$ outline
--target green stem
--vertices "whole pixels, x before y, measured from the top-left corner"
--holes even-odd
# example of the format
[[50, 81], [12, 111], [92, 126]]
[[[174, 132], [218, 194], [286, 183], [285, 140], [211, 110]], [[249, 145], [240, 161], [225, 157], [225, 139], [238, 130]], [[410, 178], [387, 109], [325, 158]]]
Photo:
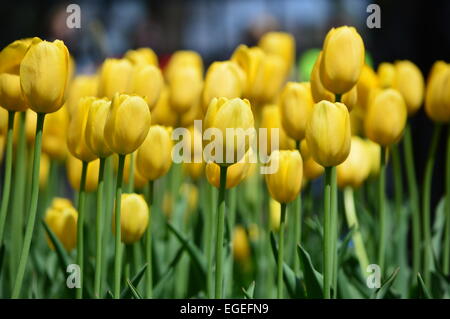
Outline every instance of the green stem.
[[402, 175], [401, 162], [399, 150], [398, 145], [393, 145], [392, 148], [393, 171], [394, 175], [395, 203], [395, 225], [397, 225], [398, 229], [396, 233], [396, 239], [395, 243], [397, 264], [402, 267], [405, 267], [407, 262], [407, 233], [406, 229], [407, 227], [406, 223], [407, 223], [406, 217], [402, 209], [403, 201], [403, 190]]
[[84, 266], [84, 232], [83, 230], [85, 214], [84, 210], [85, 208], [85, 188], [88, 162], [82, 161], [82, 167], [80, 183], [77, 208], [78, 208], [77, 233], [77, 263], [80, 268], [80, 288], [77, 289], [76, 294], [76, 299], [81, 299], [83, 295], [83, 284], [84, 272], [83, 274]]
[[127, 188], [127, 192], [129, 193], [133, 193], [134, 191], [134, 177], [135, 163], [134, 159], [135, 155], [135, 153], [131, 153], [129, 159], [130, 164], [129, 165], [129, 175]]
[[407, 124], [405, 129], [404, 138], [404, 151], [406, 168], [409, 190], [409, 196], [410, 206], [412, 210], [413, 240], [413, 275], [414, 279], [416, 275], [420, 270], [421, 266], [421, 238], [420, 217], [419, 200], [419, 196], [415, 171], [414, 159], [413, 155], [411, 131], [409, 124]]
[[96, 204], [96, 254], [94, 288], [94, 293], [96, 298], [100, 298], [101, 286], [102, 255], [103, 221], [103, 213], [104, 215], [103, 204], [104, 181], [105, 169], [105, 158], [100, 158], [100, 162], [98, 176], [98, 182]]
[[215, 286], [215, 299], [221, 299], [223, 291], [222, 289], [223, 281], [223, 254], [224, 228], [226, 204], [225, 196], [226, 190], [226, 184], [227, 166], [220, 166], [220, 184], [218, 202], [218, 210], [217, 229], [216, 252], [216, 263]]
[[445, 204], [446, 212], [445, 236], [444, 242], [443, 263], [443, 271], [445, 275], [448, 275], [450, 270], [450, 125], [447, 129], [447, 143], [446, 166], [446, 177], [445, 181], [446, 187], [446, 206]]
[[332, 297], [335, 298], [337, 297], [338, 261], [338, 249], [337, 245], [339, 232], [338, 231], [339, 226], [338, 219], [338, 213], [337, 209], [338, 205], [338, 199], [337, 176], [336, 167], [332, 167], [331, 172], [331, 214], [331, 224], [330, 228], [331, 234], [331, 244], [333, 257], [332, 258], [332, 281], [333, 293]]
[[430, 279], [432, 262], [433, 255], [432, 252], [431, 236], [430, 215], [430, 205], [431, 185], [434, 165], [438, 143], [442, 126], [441, 124], [435, 124], [429, 152], [426, 164], [425, 171], [423, 189], [423, 203], [422, 201], [423, 209], [423, 228], [425, 245], [424, 248], [424, 259], [423, 278], [426, 286], [429, 290], [431, 285]]
[[206, 241], [205, 245], [207, 261], [207, 267], [206, 290], [207, 298], [213, 298], [213, 233], [215, 233], [214, 228], [214, 217], [216, 214], [215, 197], [215, 188], [208, 184], [207, 186], [209, 191], [208, 206], [208, 211], [205, 211], [205, 225]]
[[302, 210], [302, 206], [301, 195], [300, 193], [296, 199], [295, 198], [293, 211], [294, 213], [294, 239], [295, 239], [293, 243], [294, 249], [293, 248], [294, 270], [296, 274], [298, 274], [300, 270], [300, 266], [299, 259], [297, 256], [296, 249], [297, 245], [301, 244], [301, 238]]
[[121, 274], [121, 264], [122, 260], [121, 255], [121, 202], [122, 188], [124, 165], [126, 155], [119, 154], [119, 161], [116, 188], [115, 213], [115, 248], [114, 271], [114, 295], [115, 299], [120, 299]]
[[355, 208], [354, 197], [354, 190], [350, 187], [346, 187], [344, 190], [344, 199], [345, 211], [347, 222], [349, 228], [355, 227], [352, 237], [354, 243], [355, 251], [357, 257], [361, 268], [362, 274], [366, 274], [366, 270], [369, 263], [361, 232], [359, 228], [359, 225]]
[[383, 274], [384, 272], [385, 251], [386, 245], [386, 231], [385, 194], [385, 183], [386, 159], [385, 161], [386, 155], [386, 148], [381, 146], [380, 161], [380, 170], [378, 188], [378, 193], [379, 215], [379, 241], [378, 260], [378, 264]]
[[323, 248], [323, 295], [325, 299], [330, 299], [331, 276], [332, 274], [332, 260], [333, 258], [331, 240], [331, 228], [330, 221], [331, 206], [332, 180], [332, 173], [333, 167], [325, 167], [325, 176], [324, 199], [324, 225]]
[[22, 248], [16, 277], [12, 294], [12, 298], [19, 298], [27, 263], [35, 223], [35, 219], [37, 211], [38, 198], [39, 194], [39, 178], [40, 160], [42, 141], [42, 133], [45, 117], [45, 113], [37, 113], [37, 120], [35, 140], [33, 160], [31, 201], [27, 224], [25, 232], [24, 243]]
[[286, 207], [286, 203], [281, 203], [281, 214], [279, 232], [279, 245], [278, 249], [277, 272], [277, 298], [279, 299], [283, 298], [283, 263], [284, 241], [284, 231], [285, 225]]
[[150, 181], [148, 185], [147, 200], [149, 206], [150, 214], [149, 218], [149, 222], [146, 234], [146, 261], [147, 265], [146, 272], [146, 298], [153, 298], [153, 288], [152, 265], [152, 232], [151, 228], [152, 222], [152, 217], [151, 212], [153, 208], [153, 200], [154, 188], [153, 181]]
[[13, 129], [14, 123], [15, 111], [8, 111], [8, 125], [7, 129], [6, 150], [6, 154], [5, 171], [3, 189], [1, 204], [0, 213], [0, 248], [3, 243], [3, 237], [6, 219], [9, 203], [11, 185], [13, 145]]

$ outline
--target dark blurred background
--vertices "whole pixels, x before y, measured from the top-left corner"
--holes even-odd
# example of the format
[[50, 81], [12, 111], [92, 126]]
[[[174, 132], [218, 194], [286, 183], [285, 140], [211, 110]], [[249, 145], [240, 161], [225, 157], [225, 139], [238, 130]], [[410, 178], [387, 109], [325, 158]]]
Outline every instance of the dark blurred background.
[[[254, 45], [262, 34], [271, 30], [283, 30], [293, 34], [297, 44], [297, 60], [306, 49], [321, 47], [325, 35], [330, 27], [346, 24], [356, 26], [364, 39], [367, 50], [373, 58], [375, 68], [382, 61], [394, 61], [398, 59], [409, 59], [418, 65], [426, 77], [433, 62], [439, 58], [450, 62], [450, 1], [418, 1], [324, 0], [197, 0], [183, 1], [179, 0], [151, 1], [138, 0], [120, 1], [91, 0], [87, 1], [54, 1], [50, 0], [32, 1], [15, 0], [2, 2], [0, 14], [0, 48], [19, 38], [37, 36], [50, 40], [57, 38], [64, 40], [77, 62], [77, 72], [92, 73], [106, 56], [120, 56], [128, 49], [149, 45], [157, 53], [163, 67], [173, 50], [190, 49], [198, 51], [203, 57], [206, 65], [215, 60], [226, 60], [239, 43]], [[421, 181], [433, 125], [421, 111], [411, 119], [412, 123], [418, 181]], [[433, 182], [433, 206], [443, 194], [445, 142], [442, 137]], [[70, 3], [77, 3], [81, 9], [81, 29], [69, 29], [66, 25], [67, 14], [66, 9]], [[366, 25], [366, 19], [370, 14], [366, 10], [370, 3], [377, 3], [381, 9], [381, 29], [369, 29]]]

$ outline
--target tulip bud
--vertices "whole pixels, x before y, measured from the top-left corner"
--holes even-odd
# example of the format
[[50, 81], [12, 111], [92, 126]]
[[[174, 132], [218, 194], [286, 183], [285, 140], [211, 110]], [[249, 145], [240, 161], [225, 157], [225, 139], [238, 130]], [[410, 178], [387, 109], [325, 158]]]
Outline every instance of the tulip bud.
[[[282, 125], [281, 115], [281, 111], [279, 106], [275, 104], [267, 104], [262, 109], [260, 128], [266, 128], [267, 130], [265, 143], [260, 142], [260, 146], [262, 154], [270, 155], [271, 151], [275, 149], [295, 149], [295, 140], [289, 137], [286, 132]], [[279, 144], [277, 148], [272, 143], [272, 129], [279, 129]], [[261, 135], [259, 137], [261, 140]]]
[[44, 130], [43, 128], [42, 151], [45, 153], [51, 158], [57, 160], [63, 160], [67, 155], [68, 150], [67, 147], [67, 140], [69, 121], [69, 115], [67, 109], [64, 104], [57, 112], [51, 113], [46, 116]]
[[[233, 188], [239, 184], [247, 177], [250, 166], [248, 159], [248, 155], [246, 160], [244, 157], [241, 161], [229, 166], [227, 172], [226, 189]], [[216, 188], [220, 188], [220, 166], [213, 162], [207, 162], [205, 169], [205, 174], [209, 183]]]
[[[121, 241], [126, 244], [132, 244], [138, 241], [143, 235], [147, 228], [150, 216], [149, 208], [143, 196], [134, 193], [132, 194], [121, 194]], [[113, 231], [115, 235], [115, 219], [113, 215], [112, 223]]]
[[105, 141], [104, 132], [105, 125], [111, 102], [105, 98], [103, 99], [90, 99], [91, 103], [89, 108], [87, 117], [86, 121], [85, 138], [85, 142], [90, 151], [98, 157], [105, 158], [112, 154], [112, 152]]
[[371, 177], [375, 177], [379, 175], [380, 165], [381, 149], [380, 145], [368, 139], [365, 140], [366, 144], [366, 148], [369, 160], [370, 166], [370, 171], [369, 176]]
[[[378, 78], [376, 74], [372, 68], [366, 64], [364, 64], [361, 73], [360, 77], [356, 85], [357, 97], [357, 105], [361, 107], [364, 110], [366, 110], [370, 94], [372, 90], [378, 88], [379, 86]], [[343, 97], [343, 102], [345, 96], [346, 94]], [[356, 109], [356, 104], [355, 107]]]
[[171, 57], [167, 66], [165, 70], [165, 78], [170, 82], [172, 77], [177, 73], [179, 68], [182, 68], [186, 66], [193, 67], [198, 70], [199, 74], [203, 74], [203, 62], [201, 56], [197, 52], [185, 50], [181, 50], [174, 53]]
[[203, 111], [206, 113], [207, 108], [212, 98], [218, 98], [222, 97], [229, 98], [238, 98], [242, 96], [245, 85], [245, 74], [239, 66], [235, 62], [229, 61], [222, 62], [213, 62], [206, 73], [203, 95]]
[[408, 115], [414, 114], [420, 107], [422, 103], [424, 96], [424, 79], [422, 74], [420, 70], [416, 65], [409, 61], [399, 61], [395, 63], [395, 76], [393, 84], [393, 88], [399, 91], [403, 97], [407, 107]]
[[288, 135], [295, 140], [300, 141], [304, 138], [307, 122], [310, 116], [314, 104], [309, 83], [305, 82], [301, 83], [289, 82], [286, 85], [281, 94], [280, 98], [281, 114], [282, 124]]
[[70, 152], [74, 156], [80, 160], [85, 162], [89, 162], [97, 158], [97, 155], [93, 153], [86, 143], [85, 132], [86, 134], [86, 127], [88, 115], [89, 110], [92, 104], [96, 99], [95, 97], [85, 97], [79, 100], [79, 105], [77, 111], [73, 116], [69, 124], [69, 128], [67, 138], [67, 144]]
[[367, 112], [366, 113], [364, 125], [366, 136], [375, 142], [383, 146], [391, 145], [395, 143], [400, 139], [406, 124], [407, 116], [407, 108], [401, 94], [397, 91], [393, 89], [384, 89], [374, 93], [374, 97], [370, 99]]
[[366, 142], [359, 137], [353, 136], [351, 140], [351, 147], [349, 155], [344, 162], [337, 166], [337, 183], [340, 188], [344, 188], [348, 186], [355, 188], [359, 187], [367, 178], [369, 175], [371, 167], [371, 163]]
[[199, 102], [203, 86], [202, 72], [201, 74], [198, 69], [192, 66], [185, 66], [177, 69], [170, 78], [168, 83], [170, 91], [170, 106], [176, 113], [183, 113], [187, 111], [195, 104]]
[[266, 183], [270, 193], [271, 197], [281, 203], [287, 203], [293, 201], [298, 195], [301, 189], [303, 170], [303, 163], [302, 158], [298, 150], [291, 151], [289, 150], [285, 150], [279, 151], [277, 150], [271, 153], [270, 159], [271, 165], [275, 165], [271, 161], [277, 161], [278, 170], [274, 173], [265, 175]]
[[56, 111], [64, 104], [65, 100], [66, 90], [69, 79], [69, 53], [66, 47], [62, 41], [57, 40], [53, 42], [42, 41], [31, 45], [24, 57], [20, 65], [20, 79], [22, 91], [28, 102], [32, 110], [38, 113], [51, 113]]
[[356, 108], [358, 104], [358, 94], [357, 85], [355, 85], [351, 90], [347, 92], [342, 95], [342, 102], [347, 108], [350, 113], [354, 108]]
[[393, 64], [391, 63], [383, 62], [378, 66], [377, 73], [379, 81], [380, 87], [383, 88], [389, 88], [393, 86], [395, 75], [395, 68]]
[[68, 96], [67, 101], [67, 105], [70, 117], [76, 112], [78, 105], [79, 101], [82, 97], [91, 96], [96, 96], [98, 92], [98, 80], [97, 76], [87, 75], [80, 75], [75, 77], [69, 86]]
[[279, 56], [283, 59], [286, 69], [286, 76], [288, 75], [294, 63], [295, 57], [295, 39], [291, 34], [283, 32], [268, 32], [262, 36], [260, 40], [258, 45], [265, 53], [269, 54], [273, 54]]
[[[214, 140], [217, 146], [215, 149], [222, 152], [221, 163], [217, 164], [227, 165], [238, 162], [249, 149], [252, 144], [255, 137], [254, 120], [249, 100], [236, 98], [229, 100], [225, 98], [214, 98], [209, 105], [205, 118], [205, 130], [209, 128], [215, 128], [221, 132], [222, 138]], [[220, 161], [220, 155], [214, 154], [219, 157], [218, 161]], [[227, 129], [232, 129], [227, 133]]]
[[124, 57], [124, 58], [128, 60], [134, 65], [151, 65], [158, 66], [158, 58], [154, 51], [152, 49], [148, 48], [139, 48], [139, 49], [127, 51]]
[[199, 163], [191, 162], [183, 162], [182, 165], [183, 170], [187, 176], [188, 175], [193, 181], [197, 181], [203, 174], [205, 168], [205, 164], [203, 161]]
[[114, 152], [120, 154], [129, 154], [134, 152], [144, 142], [151, 124], [151, 116], [149, 108], [144, 99], [138, 96], [132, 96], [124, 94], [116, 94], [113, 99], [107, 117], [104, 130], [104, 134], [105, 140], [109, 148]]
[[[51, 207], [47, 209], [45, 218], [45, 222], [55, 235], [67, 251], [71, 251], [76, 246], [77, 234], [77, 227], [78, 213], [69, 200], [64, 199], [60, 198], [54, 198]], [[52, 250], [54, 247], [49, 238], [47, 236], [47, 241]]]
[[311, 90], [314, 102], [317, 103], [323, 100], [327, 100], [331, 102], [335, 102], [335, 95], [324, 87], [321, 80], [320, 76], [320, 72], [323, 54], [323, 51], [321, 51], [318, 56], [311, 72], [310, 78]]
[[163, 87], [163, 79], [162, 74], [159, 68], [153, 65], [140, 65], [135, 67], [132, 78], [132, 87], [131, 91], [135, 94], [143, 97], [152, 111], [158, 99], [160, 94]]
[[155, 180], [164, 175], [168, 172], [171, 166], [172, 160], [171, 156], [173, 143], [171, 138], [172, 128], [155, 125], [150, 127], [147, 135], [144, 141], [137, 151], [136, 166], [140, 174], [147, 180]]
[[233, 256], [235, 260], [242, 263], [242, 262], [246, 262], [249, 258], [251, 253], [248, 236], [246, 230], [240, 225], [239, 225], [234, 228], [233, 235], [232, 245], [233, 249]]
[[[69, 183], [74, 190], [79, 191], [82, 169], [82, 162], [75, 157], [69, 154], [67, 158], [66, 165], [66, 170]], [[87, 168], [85, 190], [87, 192], [93, 192], [97, 190], [100, 161], [99, 159], [95, 159], [89, 163]]]
[[177, 115], [171, 108], [169, 102], [169, 94], [170, 96], [169, 89], [165, 86], [162, 90], [158, 100], [154, 108], [151, 112], [152, 116], [152, 124], [157, 124], [165, 126], [171, 126], [173, 127], [177, 125]]
[[278, 232], [280, 226], [281, 214], [281, 204], [277, 201], [271, 197], [269, 200], [270, 218], [270, 230], [274, 232]]
[[448, 123], [450, 120], [450, 65], [443, 65], [438, 62], [436, 62], [431, 73], [426, 91], [425, 102], [425, 110], [427, 114], [433, 121], [443, 123]]
[[37, 37], [29, 38], [17, 40], [11, 43], [4, 48], [0, 52], [0, 73], [8, 73], [12, 74], [19, 75], [20, 71], [20, 65], [22, 61], [30, 46], [33, 44], [43, 41]]
[[104, 61], [101, 67], [99, 75], [98, 97], [102, 98], [105, 97], [109, 99], [112, 99], [116, 93], [122, 94], [123, 93], [130, 93], [131, 89], [131, 81], [133, 69], [132, 64], [128, 60], [124, 59], [113, 59], [109, 58]]
[[441, 71], [445, 70], [447, 67], [448, 66], [446, 62], [441, 60], [438, 60], [433, 64], [431, 69], [428, 75], [427, 80], [427, 85], [428, 85], [431, 79], [435, 74], [435, 73], [439, 73]]
[[357, 82], [360, 76], [364, 61], [365, 52], [363, 40], [354, 27], [343, 26], [338, 28], [332, 28], [328, 33], [325, 39], [323, 47], [323, 54], [321, 63], [320, 74], [321, 80], [325, 88], [336, 94], [342, 94], [350, 90]]
[[28, 107], [27, 101], [26, 101], [21, 88], [20, 83], [20, 79], [19, 75], [12, 74], [6, 73], [2, 73], [0, 76], [0, 105], [4, 108], [10, 111], [19, 111], [17, 112], [25, 111]]
[[339, 102], [335, 103], [327, 101], [322, 101], [314, 105], [313, 111], [307, 126], [306, 133], [306, 138], [309, 149], [315, 161], [319, 164], [325, 167], [335, 166], [343, 162], [348, 156], [350, 149], [350, 143], [351, 135], [349, 114], [345, 105]]
[[303, 161], [303, 171], [304, 177], [308, 180], [313, 180], [321, 176], [324, 172], [324, 167], [317, 163], [313, 158], [309, 150], [306, 140], [301, 141], [301, 148], [300, 150]]

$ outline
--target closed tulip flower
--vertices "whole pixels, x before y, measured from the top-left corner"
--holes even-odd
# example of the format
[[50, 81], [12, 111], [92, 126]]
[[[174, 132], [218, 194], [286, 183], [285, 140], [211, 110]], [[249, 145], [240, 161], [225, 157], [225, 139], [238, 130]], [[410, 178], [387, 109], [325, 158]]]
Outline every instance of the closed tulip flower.
[[129, 154], [137, 150], [144, 141], [146, 137], [151, 124], [151, 116], [149, 108], [144, 99], [138, 96], [132, 96], [124, 94], [116, 94], [113, 99], [107, 117], [104, 130], [104, 134], [107, 145], [113, 152], [124, 155]]
[[307, 126], [306, 133], [306, 138], [309, 149], [315, 161], [319, 164], [325, 167], [335, 166], [343, 162], [348, 156], [350, 149], [350, 144], [351, 134], [349, 113], [346, 106], [340, 102], [332, 103], [328, 101], [322, 101], [314, 105], [313, 111]]
[[365, 140], [366, 144], [366, 148], [369, 160], [370, 166], [370, 171], [369, 176], [371, 177], [375, 177], [379, 175], [380, 167], [380, 159], [381, 149], [380, 145], [368, 139]]
[[[75, 157], [69, 154], [66, 161], [66, 170], [69, 183], [74, 190], [79, 191], [80, 189], [80, 184], [82, 168], [82, 162]], [[97, 190], [100, 161], [99, 159], [95, 159], [89, 163], [87, 168], [85, 190], [87, 192], [94, 192]]]
[[359, 137], [353, 136], [351, 140], [351, 149], [348, 157], [344, 162], [337, 166], [337, 183], [340, 188], [344, 188], [348, 186], [354, 188], [358, 187], [366, 180], [369, 175], [371, 168], [371, 163], [366, 142]]
[[197, 181], [203, 175], [205, 168], [205, 164], [203, 161], [199, 163], [192, 162], [192, 163], [187, 162], [183, 162], [182, 165], [183, 170], [187, 176], [189, 176], [192, 180]]
[[170, 94], [170, 106], [176, 113], [184, 113], [200, 100], [203, 86], [203, 82], [202, 73], [200, 73], [199, 69], [193, 66], [184, 66], [177, 69], [171, 76], [168, 83]]
[[69, 86], [67, 101], [67, 105], [70, 117], [76, 112], [80, 98], [88, 96], [96, 96], [98, 92], [98, 77], [95, 75], [80, 75], [75, 77]]
[[258, 44], [258, 45], [265, 53], [278, 55], [282, 58], [285, 64], [286, 68], [286, 75], [288, 75], [294, 63], [295, 57], [295, 40], [291, 34], [284, 32], [268, 32], [262, 36]]
[[233, 232], [233, 238], [232, 242], [233, 252], [233, 256], [235, 260], [242, 263], [248, 260], [250, 256], [251, 252], [250, 246], [249, 243], [249, 239], [246, 231], [245, 228], [240, 225], [236, 226]]
[[[219, 146], [218, 147], [222, 152], [222, 160], [219, 164], [228, 165], [239, 161], [249, 149], [255, 137], [254, 120], [249, 100], [237, 98], [229, 100], [225, 98], [214, 98], [209, 105], [205, 118], [205, 129], [212, 128], [218, 129], [222, 135], [221, 141], [217, 141]], [[227, 129], [234, 129], [234, 135], [226, 134]]]
[[115, 59], [109, 58], [104, 61], [99, 73], [98, 96], [101, 98], [105, 97], [109, 99], [112, 99], [116, 93], [130, 93], [131, 89], [131, 83], [133, 70], [133, 66], [129, 60], [125, 59]]
[[303, 173], [304, 177], [308, 180], [313, 180], [321, 176], [324, 172], [324, 167], [317, 163], [313, 158], [309, 150], [306, 140], [301, 141], [301, 150], [300, 150], [303, 161]]
[[321, 63], [320, 74], [321, 80], [325, 88], [336, 94], [342, 94], [350, 90], [357, 82], [360, 76], [364, 63], [365, 52], [363, 40], [354, 27], [343, 26], [338, 28], [332, 28], [328, 33], [325, 39], [323, 47], [323, 54]]
[[105, 158], [112, 154], [111, 150], [108, 146], [105, 141], [104, 133], [104, 129], [111, 102], [106, 99], [92, 99], [89, 107], [86, 121], [85, 138], [85, 142], [90, 151], [98, 157]]
[[[269, 104], [262, 107], [260, 128], [264, 128], [267, 129], [267, 137], [265, 143], [259, 145], [263, 154], [271, 155], [269, 154], [273, 149], [295, 149], [295, 140], [288, 136], [285, 130], [282, 125], [281, 115], [281, 111], [279, 106], [275, 104]], [[272, 136], [271, 129], [279, 129], [279, 143], [277, 148], [272, 143]], [[258, 137], [261, 138], [261, 135]]]
[[429, 81], [426, 91], [425, 104], [425, 110], [427, 114], [433, 121], [443, 123], [448, 123], [450, 120], [450, 66], [446, 64], [445, 66], [441, 65], [438, 70], [436, 67], [434, 67], [431, 75]]
[[203, 95], [203, 110], [206, 114], [206, 110], [212, 98], [216, 97], [217, 98], [221, 97], [232, 98], [241, 97], [245, 88], [246, 81], [244, 72], [235, 62], [229, 61], [222, 62], [213, 62], [206, 73]]
[[176, 113], [171, 109], [169, 99], [170, 93], [168, 87], [164, 87], [154, 108], [151, 113], [152, 117], [152, 124], [157, 124], [165, 126], [176, 126], [178, 118]]
[[[66, 250], [70, 252], [76, 246], [77, 234], [77, 226], [78, 214], [77, 210], [73, 207], [70, 201], [65, 199], [55, 198], [52, 203], [51, 207], [47, 209], [45, 217], [45, 221], [46, 223], [59, 240]], [[55, 248], [48, 238], [49, 246], [53, 249]]]
[[379, 81], [380, 87], [383, 88], [389, 88], [393, 85], [395, 77], [395, 68], [393, 64], [388, 62], [384, 62], [379, 65], [377, 70], [377, 74]]
[[35, 43], [43, 41], [37, 37], [33, 38], [28, 38], [17, 40], [11, 43], [4, 48], [0, 52], [0, 73], [8, 73], [18, 75], [20, 74], [20, 65], [22, 61], [30, 46]]
[[146, 180], [155, 180], [167, 173], [171, 166], [172, 160], [171, 154], [173, 142], [171, 138], [172, 128], [155, 125], [150, 127], [147, 136], [137, 152], [136, 165], [139, 172]]
[[270, 230], [274, 232], [278, 232], [280, 227], [281, 213], [281, 204], [277, 201], [271, 197], [269, 200], [270, 201], [269, 205], [270, 213]]
[[366, 136], [375, 142], [383, 146], [388, 146], [397, 142], [401, 137], [406, 124], [407, 116], [407, 108], [401, 94], [397, 91], [393, 89], [387, 89], [383, 90], [379, 90], [369, 102], [368, 109], [365, 118], [364, 126]]
[[[121, 241], [126, 244], [132, 244], [138, 241], [142, 236], [147, 228], [150, 216], [149, 208], [143, 196], [134, 193], [132, 194], [121, 194], [121, 221], [120, 225], [121, 233]], [[112, 225], [113, 223], [113, 231], [115, 234], [115, 219], [113, 215]]]
[[[357, 97], [357, 105], [364, 110], [366, 110], [370, 95], [373, 90], [379, 87], [379, 83], [378, 76], [372, 68], [366, 64], [364, 64], [361, 73], [360, 77], [356, 85]], [[343, 99], [346, 96], [344, 95]]]
[[25, 110], [28, 108], [28, 104], [22, 92], [20, 84], [20, 79], [19, 75], [12, 74], [6, 73], [2, 73], [0, 76], [0, 105], [4, 108], [10, 111], [16, 111], [20, 112]]
[[357, 85], [355, 85], [351, 90], [342, 95], [342, 102], [347, 108], [349, 112], [350, 112], [357, 107], [358, 103], [358, 94]]
[[131, 89], [132, 93], [143, 97], [152, 111], [158, 99], [164, 84], [162, 74], [159, 68], [153, 65], [140, 65], [135, 67], [132, 78], [132, 87]]
[[73, 116], [69, 124], [69, 128], [67, 138], [67, 144], [70, 152], [74, 156], [80, 160], [85, 162], [89, 162], [97, 158], [97, 155], [93, 153], [87, 145], [85, 136], [88, 113], [92, 104], [96, 99], [95, 97], [85, 97], [79, 100], [79, 105], [77, 111]]
[[128, 60], [134, 65], [151, 65], [158, 66], [158, 58], [154, 51], [152, 49], [148, 48], [139, 48], [135, 50], [130, 50], [126, 52], [124, 58]]
[[278, 165], [278, 170], [274, 173], [265, 175], [266, 183], [270, 193], [271, 197], [281, 203], [288, 203], [294, 200], [298, 195], [301, 189], [303, 172], [303, 163], [302, 158], [298, 150], [284, 150], [280, 151], [276, 150], [270, 155], [270, 161], [277, 161]]
[[57, 111], [46, 116], [46, 120], [43, 132], [42, 148], [43, 152], [47, 154], [51, 158], [57, 160], [63, 160], [67, 155], [68, 150], [67, 145], [67, 140], [69, 121], [69, 114], [65, 105]]
[[300, 83], [291, 82], [287, 83], [280, 96], [280, 104], [282, 124], [288, 135], [295, 140], [300, 141], [305, 137], [306, 126], [314, 104], [311, 92], [310, 84], [306, 82]]
[[440, 71], [445, 70], [448, 66], [448, 65], [445, 61], [439, 60], [433, 64], [431, 69], [428, 75], [427, 80], [427, 87], [430, 82], [431, 78], [433, 77], [435, 73], [439, 73]]
[[[247, 160], [241, 160], [241, 161], [232, 165], [228, 167], [227, 171], [226, 190], [237, 186], [247, 177], [250, 166]], [[213, 162], [207, 162], [205, 169], [205, 174], [209, 183], [216, 188], [220, 188], [220, 169], [219, 165]]]
[[181, 50], [175, 52], [171, 57], [167, 66], [165, 70], [165, 78], [170, 82], [172, 77], [176, 74], [178, 69], [187, 66], [193, 67], [197, 69], [200, 74], [203, 74], [203, 62], [201, 56], [197, 52], [186, 50]]
[[[184, 127], [188, 127], [192, 125], [193, 125], [194, 121], [197, 120], [203, 120], [204, 116], [203, 110], [202, 108], [201, 101], [199, 100], [195, 103], [186, 112], [181, 114], [174, 114], [177, 115], [177, 126]], [[174, 113], [172, 110], [172, 114]]]
[[62, 41], [57, 40], [53, 42], [42, 41], [32, 44], [23, 59], [20, 65], [20, 79], [22, 91], [28, 102], [31, 109], [38, 113], [51, 113], [56, 111], [64, 105], [65, 100], [67, 84], [69, 80], [69, 53], [66, 47]]
[[422, 103], [424, 96], [424, 79], [422, 74], [420, 70], [416, 65], [409, 61], [397, 61], [395, 64], [395, 76], [393, 84], [393, 88], [399, 91], [402, 95], [406, 104], [408, 111], [408, 115], [414, 114], [420, 107]]
[[327, 100], [331, 102], [335, 102], [335, 95], [331, 92], [325, 88], [320, 77], [320, 71], [322, 60], [323, 55], [323, 51], [321, 51], [318, 56], [311, 72], [310, 79], [311, 91], [315, 104], [323, 100]]

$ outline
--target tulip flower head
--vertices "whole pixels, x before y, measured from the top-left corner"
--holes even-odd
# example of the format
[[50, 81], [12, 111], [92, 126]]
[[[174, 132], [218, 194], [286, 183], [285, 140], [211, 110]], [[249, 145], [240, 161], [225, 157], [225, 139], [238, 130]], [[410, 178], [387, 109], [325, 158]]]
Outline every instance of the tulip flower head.
[[109, 99], [112, 99], [116, 93], [122, 94], [123, 93], [130, 93], [131, 89], [131, 85], [133, 70], [133, 66], [129, 60], [125, 59], [115, 59], [109, 58], [104, 61], [99, 72], [98, 97], [102, 98], [105, 97]]
[[144, 98], [151, 110], [154, 108], [162, 90], [164, 82], [162, 74], [160, 70], [157, 66], [147, 64], [145, 65], [141, 65], [135, 66], [134, 70], [132, 74], [131, 85], [131, 92]]
[[423, 101], [424, 95], [424, 79], [422, 74], [420, 70], [416, 65], [409, 61], [397, 61], [394, 66], [395, 66], [395, 75], [392, 87], [400, 92], [403, 97], [407, 107], [408, 115], [414, 114], [420, 107]]
[[98, 157], [101, 158], [105, 158], [112, 154], [112, 152], [105, 141], [104, 132], [107, 117], [111, 103], [108, 99], [102, 98], [104, 99], [90, 99], [90, 104], [86, 121], [85, 138], [85, 142], [90, 151]]
[[[51, 207], [47, 209], [45, 217], [45, 222], [56, 236], [62, 244], [66, 250], [70, 252], [76, 246], [77, 232], [77, 227], [78, 213], [69, 200], [61, 198], [54, 198]], [[53, 250], [55, 248], [48, 237], [47, 240], [50, 246]]]
[[367, 144], [364, 140], [357, 136], [353, 136], [351, 140], [351, 149], [348, 157], [344, 162], [337, 166], [337, 182], [339, 187], [344, 188], [348, 186], [355, 188], [359, 187], [368, 177], [371, 169], [371, 162], [368, 148]]
[[130, 50], [125, 53], [124, 58], [128, 60], [134, 65], [151, 65], [158, 66], [158, 58], [154, 51], [152, 49], [148, 48], [139, 48], [135, 50]]
[[324, 172], [324, 167], [317, 163], [312, 156], [309, 150], [308, 145], [306, 139], [302, 140], [300, 147], [302, 148], [300, 150], [303, 161], [303, 174], [306, 180], [313, 180], [321, 176]]
[[265, 53], [277, 55], [283, 59], [286, 69], [286, 76], [288, 75], [294, 63], [295, 57], [295, 41], [294, 37], [290, 34], [285, 32], [268, 32], [262, 36], [258, 44], [258, 45]]
[[446, 64], [441, 64], [440, 62], [436, 62], [432, 70], [427, 87], [425, 101], [425, 110], [427, 114], [434, 122], [447, 123], [450, 121], [450, 65]]

